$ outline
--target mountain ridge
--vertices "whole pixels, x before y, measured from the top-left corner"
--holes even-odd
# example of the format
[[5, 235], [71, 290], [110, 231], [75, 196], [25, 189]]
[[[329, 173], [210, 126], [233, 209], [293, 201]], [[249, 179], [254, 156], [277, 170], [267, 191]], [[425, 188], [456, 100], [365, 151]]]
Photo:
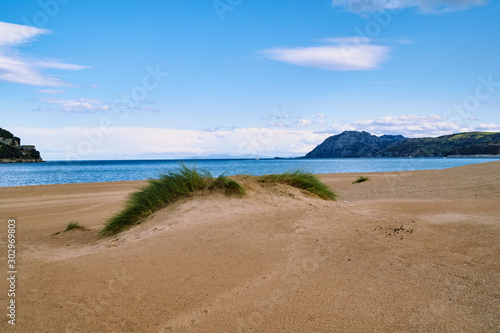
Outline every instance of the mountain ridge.
[[401, 135], [388, 135], [376, 136], [364, 131], [346, 131], [337, 135], [331, 136], [304, 156], [304, 158], [360, 157], [441, 157], [452, 156], [489, 155], [500, 156], [500, 132], [467, 132], [441, 136], [437, 137], [419, 138], [407, 138]]

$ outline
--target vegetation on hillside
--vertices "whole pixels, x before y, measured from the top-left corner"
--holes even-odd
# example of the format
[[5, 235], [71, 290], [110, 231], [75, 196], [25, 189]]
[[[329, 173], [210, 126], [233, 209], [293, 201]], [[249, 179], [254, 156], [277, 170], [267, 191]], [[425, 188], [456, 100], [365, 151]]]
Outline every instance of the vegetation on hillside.
[[12, 133], [7, 130], [0, 128], [0, 137], [1, 137], [9, 139], [14, 138], [14, 135]]
[[0, 159], [40, 159], [41, 157], [39, 152], [35, 150], [36, 151], [30, 151], [22, 150], [10, 145], [4, 144], [0, 144]]
[[15, 136], [10, 132], [4, 129], [0, 128], [0, 138], [9, 139], [13, 139], [13, 142], [7, 143], [0, 142], [0, 159], [19, 160], [34, 160], [41, 161], [40, 153], [36, 150], [24, 150], [21, 146], [20, 148], [21, 139]]
[[0, 128], [0, 138], [11, 139], [15, 139], [13, 140], [17, 142], [18, 146], [19, 145], [21, 144], [21, 140], [20, 138], [13, 135], [10, 131]]
[[408, 156], [419, 157], [443, 157], [451, 155], [500, 155], [500, 133], [480, 132], [468, 132], [442, 136], [434, 138], [416, 138], [408, 139], [385, 149], [378, 153], [377, 156], [385, 156], [404, 157]]

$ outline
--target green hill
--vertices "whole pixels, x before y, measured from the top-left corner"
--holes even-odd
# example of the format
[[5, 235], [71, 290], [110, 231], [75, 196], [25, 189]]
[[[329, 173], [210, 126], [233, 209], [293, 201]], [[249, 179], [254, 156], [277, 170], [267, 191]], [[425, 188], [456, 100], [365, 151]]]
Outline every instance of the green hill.
[[443, 157], [453, 155], [500, 155], [500, 133], [480, 132], [468, 132], [442, 136], [434, 138], [413, 138], [401, 141], [378, 152], [375, 156], [388, 157]]

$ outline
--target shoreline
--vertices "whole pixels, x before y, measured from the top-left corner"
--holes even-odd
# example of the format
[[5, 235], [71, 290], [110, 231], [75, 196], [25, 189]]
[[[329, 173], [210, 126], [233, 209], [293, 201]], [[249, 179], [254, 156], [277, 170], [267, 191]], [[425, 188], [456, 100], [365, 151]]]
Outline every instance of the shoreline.
[[[86, 185], [90, 186], [95, 185], [130, 184], [128, 185], [141, 184], [146, 184], [148, 181], [148, 179], [144, 179], [142, 180], [119, 180], [115, 181], [95, 182], [66, 183], [50, 184], [21, 185], [15, 186], [0, 186], [0, 189], [16, 188], [37, 187], [62, 186], [71, 186]], [[362, 172], [340, 173], [313, 174], [319, 178], [331, 176], [350, 176], [354, 177], [358, 175], [368, 176], [373, 175], [403, 175], [407, 173], [412, 173], [426, 171], [434, 171], [452, 169], [458, 167], [451, 167], [453, 168], [441, 169], [413, 170], [414, 171], [395, 171], [373, 172]], [[227, 177], [238, 177], [244, 175], [231, 175]], [[485, 162], [488, 163], [495, 163], [493, 162]]]
[[46, 161], [39, 159], [41, 160], [33, 159], [12, 159], [9, 158], [5, 159], [0, 159], [0, 163], [10, 164], [11, 163], [15, 163], [13, 164], [20, 163], [45, 163]]
[[[463, 166], [457, 166], [453, 167], [440, 169], [409, 170], [405, 171], [391, 171], [369, 172], [349, 172], [333, 173], [329, 173], [313, 174], [319, 178], [331, 176], [346, 176], [350, 175], [352, 176], [356, 175], [360, 176], [373, 175], [392, 175], [412, 173], [419, 172], [434, 171], [447, 170], [451, 169], [465, 167]], [[13, 188], [22, 188], [27, 187], [46, 186], [69, 185], [97, 184], [128, 183], [132, 184], [135, 183], [146, 183], [149, 179], [144, 179], [140, 180], [119, 180], [115, 181], [93, 182], [62, 183], [54, 184], [40, 184], [28, 185], [6, 186], [0, 186], [0, 189]], [[464, 165], [466, 166], [473, 165], [481, 165], [491, 163], [497, 163], [497, 161], [490, 161], [488, 162]], [[237, 177], [242, 175], [231, 175], [228, 177]]]

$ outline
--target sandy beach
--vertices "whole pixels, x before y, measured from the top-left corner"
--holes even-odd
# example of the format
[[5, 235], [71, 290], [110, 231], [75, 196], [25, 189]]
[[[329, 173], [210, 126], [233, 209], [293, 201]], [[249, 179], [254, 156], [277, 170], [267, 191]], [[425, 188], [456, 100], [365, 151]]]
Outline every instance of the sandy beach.
[[[244, 177], [237, 177], [248, 191], [244, 198], [229, 198], [220, 194], [200, 195], [184, 200], [156, 213], [144, 223], [116, 236], [102, 239], [98, 235], [106, 220], [122, 208], [128, 194], [138, 189], [145, 181], [33, 186], [0, 188], [1, 259], [5, 270], [7, 265], [7, 220], [16, 219], [17, 250], [16, 327], [7, 324], [8, 280], [1, 278], [2, 332], [500, 332], [500, 161], [442, 170], [361, 174], [371, 178], [367, 182], [351, 184], [360, 174], [330, 174], [317, 176], [340, 196], [336, 201], [326, 201], [295, 188], [283, 185], [260, 185]], [[91, 230], [63, 232], [67, 224], [74, 220]]]

